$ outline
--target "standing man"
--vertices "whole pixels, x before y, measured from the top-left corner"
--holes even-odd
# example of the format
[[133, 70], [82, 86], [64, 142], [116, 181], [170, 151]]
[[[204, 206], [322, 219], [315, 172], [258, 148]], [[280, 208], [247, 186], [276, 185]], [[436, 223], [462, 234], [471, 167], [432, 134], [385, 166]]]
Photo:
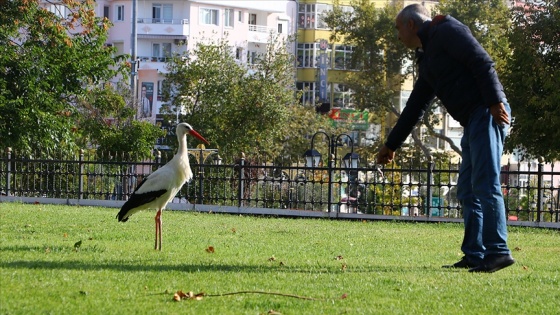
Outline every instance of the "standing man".
[[396, 25], [399, 40], [408, 48], [415, 49], [419, 68], [419, 75], [409, 99], [400, 117], [377, 156], [377, 163], [386, 164], [394, 160], [395, 152], [403, 143], [435, 97], [438, 97], [446, 108], [448, 113], [464, 127], [464, 134], [461, 141], [462, 157], [458, 183], [458, 198], [462, 206], [464, 219], [465, 231], [462, 246], [464, 257], [455, 264], [442, 266], [448, 268], [469, 268], [469, 272], [494, 272], [509, 266], [515, 262], [507, 245], [507, 231], [505, 207], [499, 177], [501, 168], [500, 163], [504, 141], [510, 121], [510, 110], [491, 58], [472, 35], [468, 27], [450, 16], [437, 16], [432, 20], [426, 8], [418, 4], [412, 4], [400, 11], [396, 18]]

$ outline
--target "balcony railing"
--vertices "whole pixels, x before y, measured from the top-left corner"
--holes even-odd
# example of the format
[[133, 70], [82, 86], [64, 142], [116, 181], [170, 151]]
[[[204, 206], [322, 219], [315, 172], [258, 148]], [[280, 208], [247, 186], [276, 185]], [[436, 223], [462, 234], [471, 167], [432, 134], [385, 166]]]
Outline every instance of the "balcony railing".
[[189, 24], [189, 20], [187, 19], [171, 19], [151, 18], [137, 18], [137, 23], [140, 24]]
[[269, 38], [270, 33], [276, 33], [276, 30], [263, 25], [249, 25], [248, 28], [249, 32], [247, 37], [249, 42], [263, 43], [267, 43]]
[[250, 32], [254, 32], [270, 34], [268, 33], [273, 32], [276, 30], [274, 28], [270, 28], [266, 26], [262, 25], [249, 25], [248, 28]]
[[169, 57], [149, 56], [148, 56], [139, 56], [137, 57], [140, 61], [145, 62], [168, 62], [173, 58]]
[[137, 18], [137, 33], [139, 37], [144, 36], [158, 36], [184, 38], [188, 37], [190, 32], [190, 27], [188, 19], [169, 19], [147, 18]]

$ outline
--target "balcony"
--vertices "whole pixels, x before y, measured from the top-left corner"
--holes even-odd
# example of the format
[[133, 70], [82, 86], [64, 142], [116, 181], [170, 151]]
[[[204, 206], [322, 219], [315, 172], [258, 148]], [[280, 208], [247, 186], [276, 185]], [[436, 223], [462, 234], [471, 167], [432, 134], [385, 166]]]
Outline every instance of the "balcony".
[[147, 35], [152, 36], [162, 35], [167, 36], [175, 36], [179, 39], [188, 37], [190, 32], [190, 28], [188, 19], [167, 19], [145, 18], [137, 18], [137, 34], [145, 36]]
[[248, 38], [247, 38], [249, 42], [263, 43], [267, 43], [269, 38], [270, 33], [276, 34], [276, 29], [268, 27], [264, 25], [248, 25]]

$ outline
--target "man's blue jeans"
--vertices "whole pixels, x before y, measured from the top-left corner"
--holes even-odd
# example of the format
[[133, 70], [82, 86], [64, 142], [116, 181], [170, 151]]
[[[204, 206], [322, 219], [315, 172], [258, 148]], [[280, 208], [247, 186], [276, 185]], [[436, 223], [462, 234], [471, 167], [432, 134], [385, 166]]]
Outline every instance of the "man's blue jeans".
[[[482, 105], [472, 113], [468, 124], [464, 129], [464, 134], [461, 141], [462, 153], [462, 161], [459, 174], [458, 185], [458, 198], [462, 205], [465, 229], [463, 243], [461, 248], [468, 260], [479, 264], [486, 254], [510, 254], [507, 244], [507, 231], [505, 206], [500, 183], [501, 158], [503, 151], [503, 145], [509, 126], [500, 126], [495, 123], [489, 109]], [[511, 110], [507, 102], [504, 98], [502, 101], [511, 118]]]

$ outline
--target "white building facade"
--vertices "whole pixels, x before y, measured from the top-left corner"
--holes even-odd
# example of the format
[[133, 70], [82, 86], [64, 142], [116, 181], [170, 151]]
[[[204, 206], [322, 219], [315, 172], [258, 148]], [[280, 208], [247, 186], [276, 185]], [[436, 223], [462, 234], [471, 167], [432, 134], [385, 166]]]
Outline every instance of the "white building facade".
[[[136, 96], [139, 103], [138, 118], [154, 122], [162, 104], [162, 82], [167, 71], [166, 64], [172, 54], [185, 52], [194, 47], [201, 41], [225, 39], [231, 46], [232, 52], [241, 63], [251, 63], [255, 56], [266, 51], [266, 45], [271, 33], [286, 38], [295, 32], [294, 17], [296, 13], [296, 1], [274, 0], [270, 1], [180, 0], [97, 0], [96, 14], [107, 18], [114, 24], [109, 33], [108, 44], [117, 48], [117, 54], [130, 54], [136, 62], [135, 67], [136, 71], [132, 70], [132, 79], [137, 91]], [[136, 5], [136, 20], [133, 19], [133, 9]]]

